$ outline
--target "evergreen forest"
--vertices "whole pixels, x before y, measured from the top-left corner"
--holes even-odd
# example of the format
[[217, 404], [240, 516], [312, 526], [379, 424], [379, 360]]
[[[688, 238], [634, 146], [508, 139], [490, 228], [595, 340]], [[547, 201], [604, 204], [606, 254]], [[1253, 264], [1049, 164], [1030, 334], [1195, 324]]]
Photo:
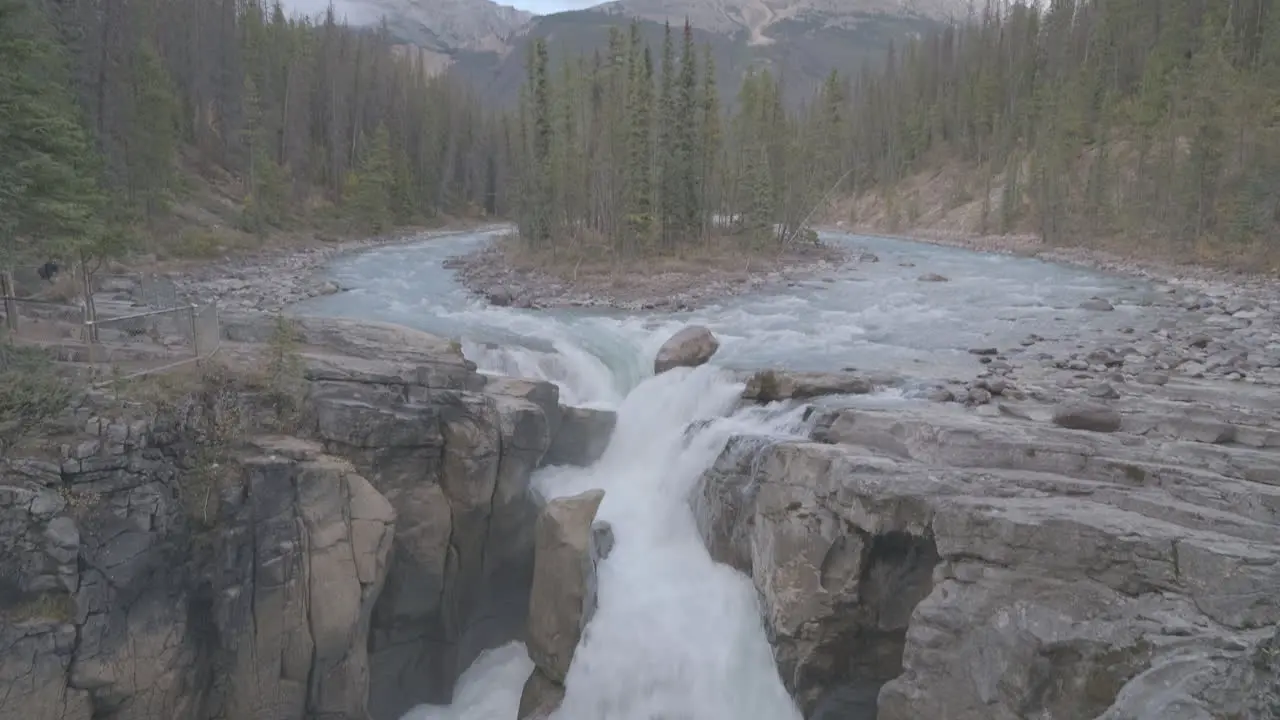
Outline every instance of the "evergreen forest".
[[187, 216], [211, 223], [187, 208], [192, 198], [215, 184], [229, 200], [231, 230], [263, 236], [326, 218], [350, 231], [368, 234], [450, 213], [456, 215], [503, 214], [507, 187], [497, 152], [503, 127], [449, 78], [430, 78], [382, 32], [355, 31], [336, 22], [332, 10], [317, 23], [250, 0], [0, 0], [0, 256], [18, 264], [119, 255], [150, 234], [175, 243]]
[[[1280, 4], [1267, 0], [1052, 0], [1039, 6], [991, 4], [973, 21], [908, 43], [890, 53], [883, 69], [860, 73], [851, 80], [836, 169], [852, 169], [848, 191], [875, 189], [894, 205], [894, 189], [905, 177], [958, 162], [970, 169], [971, 188], [958, 190], [981, 199], [983, 231], [994, 233], [1028, 230], [1053, 243], [1076, 244], [1100, 237], [1130, 251], [1218, 260], [1280, 251]], [[900, 198], [891, 212], [909, 226], [910, 214]]]
[[192, 196], [216, 186], [234, 201], [234, 232], [265, 238], [326, 219], [365, 235], [447, 216], [514, 220], [523, 247], [552, 254], [588, 248], [619, 260], [680, 252], [717, 240], [757, 249], [813, 239], [805, 226], [831, 217], [841, 198], [875, 194], [905, 230], [915, 214], [896, 193], [903, 180], [947, 167], [964, 169], [955, 200], [980, 199], [984, 233], [1034, 232], [1053, 244], [1108, 238], [1138, 251], [1190, 253], [1213, 248], [1217, 257], [1280, 248], [1280, 7], [1269, 0], [1058, 0], [1037, 4], [992, 0], [966, 20], [893, 45], [881, 64], [834, 70], [809, 101], [796, 108], [783, 104], [782, 79], [761, 68], [746, 73], [739, 87], [717, 88], [713, 56], [693, 42], [690, 29], [668, 29], [659, 48], [645, 43], [634, 25], [613, 28], [606, 46], [552, 65], [547, 40], [530, 43], [526, 81], [516, 108], [486, 107], [451, 75], [432, 76], [383, 29], [352, 30], [328, 15], [311, 21], [254, 0], [0, 0], [0, 256], [25, 263], [116, 255], [138, 246], [139, 238], [181, 236]]

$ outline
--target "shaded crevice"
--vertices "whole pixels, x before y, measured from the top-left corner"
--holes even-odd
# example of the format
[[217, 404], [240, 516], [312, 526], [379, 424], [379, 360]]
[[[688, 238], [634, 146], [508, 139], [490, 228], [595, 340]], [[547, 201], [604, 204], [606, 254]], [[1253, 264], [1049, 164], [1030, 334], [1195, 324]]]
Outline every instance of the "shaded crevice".
[[[822, 659], [800, 674], [797, 692], [809, 720], [875, 720], [878, 709], [877, 698], [881, 685], [901, 675], [908, 623], [917, 605], [933, 591], [933, 571], [941, 559], [932, 535], [914, 535], [900, 530], [874, 535], [852, 530], [836, 542], [843, 551], [829, 554], [822, 570], [847, 568], [860, 561], [856, 600], [833, 615], [832, 621], [818, 631], [828, 635], [820, 640], [816, 653]], [[850, 551], [860, 546], [861, 552], [856, 558]]]

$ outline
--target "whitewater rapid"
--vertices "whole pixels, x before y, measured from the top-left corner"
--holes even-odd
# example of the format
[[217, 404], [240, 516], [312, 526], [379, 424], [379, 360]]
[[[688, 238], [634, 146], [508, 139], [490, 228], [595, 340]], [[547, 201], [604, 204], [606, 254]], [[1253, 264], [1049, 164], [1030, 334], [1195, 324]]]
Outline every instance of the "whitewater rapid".
[[[606, 491], [597, 518], [611, 523], [617, 542], [598, 570], [598, 607], [577, 650], [566, 681], [566, 695], [555, 720], [790, 720], [801, 716], [782, 685], [763, 628], [756, 593], [748, 577], [712, 561], [699, 536], [688, 499], [695, 484], [735, 433], [782, 437], [801, 434], [803, 407], [754, 407], [734, 412], [743, 386], [722, 370], [708, 366], [692, 370], [683, 367], [642, 381], [617, 405], [618, 421], [612, 440], [600, 460], [588, 468], [545, 468], [533, 478], [535, 490], [547, 498], [575, 495], [595, 487]], [[486, 653], [461, 677], [452, 707], [416, 707], [402, 720], [509, 720], [516, 717], [521, 691], [532, 665], [521, 643], [515, 643]], [[566, 381], [570, 393], [586, 394], [595, 384], [587, 362], [582, 386]]]
[[[782, 686], [766, 637], [754, 588], [747, 577], [711, 560], [697, 532], [688, 497], [696, 482], [735, 434], [781, 439], [806, 434], [799, 406], [737, 408], [741, 385], [719, 366], [744, 368], [782, 366], [799, 370], [873, 369], [932, 378], [973, 371], [969, 347], [1013, 344], [1034, 332], [1042, 348], [1073, 342], [1084, 315], [1080, 302], [1102, 292], [1113, 298], [1144, 291], [1131, 282], [1030, 260], [931, 247], [878, 238], [825, 237], [876, 251], [882, 262], [859, 265], [770, 294], [747, 295], [689, 313], [625, 314], [594, 309], [539, 311], [492, 307], [462, 290], [442, 261], [490, 239], [478, 234], [368, 252], [342, 259], [332, 269], [332, 278], [350, 291], [316, 299], [297, 309], [301, 312], [389, 321], [456, 338], [481, 371], [555, 382], [564, 404], [617, 410], [618, 424], [603, 457], [590, 468], [545, 468], [533, 476], [534, 489], [548, 499], [600, 488], [606, 493], [597, 518], [612, 523], [616, 545], [598, 570], [598, 608], [573, 659], [557, 720], [799, 720], [800, 714]], [[523, 645], [514, 643], [483, 653], [460, 678], [450, 707], [420, 706], [401, 720], [513, 720], [532, 664]], [[709, 326], [723, 343], [711, 365], [652, 376], [652, 360], [661, 343], [688, 322]], [[1117, 307], [1116, 312], [1089, 315], [1091, 326], [1144, 327], [1142, 314]], [[860, 399], [865, 402], [909, 402], [909, 393]], [[916, 278], [925, 271], [942, 273], [951, 281], [923, 283]]]

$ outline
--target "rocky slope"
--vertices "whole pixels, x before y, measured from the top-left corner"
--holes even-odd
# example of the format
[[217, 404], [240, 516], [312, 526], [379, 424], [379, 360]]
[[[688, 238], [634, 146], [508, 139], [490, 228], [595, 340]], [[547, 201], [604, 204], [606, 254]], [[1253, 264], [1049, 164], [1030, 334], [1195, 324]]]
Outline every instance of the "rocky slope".
[[281, 398], [254, 386], [211, 382], [166, 404], [123, 407], [111, 398], [88, 397], [58, 435], [0, 460], [0, 679], [0, 718], [30, 720], [217, 718], [395, 718], [415, 703], [448, 701], [457, 676], [481, 650], [517, 637], [527, 617], [537, 502], [528, 487], [530, 472], [542, 462], [570, 462], [610, 431], [611, 415], [561, 409], [555, 385], [481, 377], [449, 343], [403, 328], [309, 319], [301, 324], [302, 414], [282, 426]]

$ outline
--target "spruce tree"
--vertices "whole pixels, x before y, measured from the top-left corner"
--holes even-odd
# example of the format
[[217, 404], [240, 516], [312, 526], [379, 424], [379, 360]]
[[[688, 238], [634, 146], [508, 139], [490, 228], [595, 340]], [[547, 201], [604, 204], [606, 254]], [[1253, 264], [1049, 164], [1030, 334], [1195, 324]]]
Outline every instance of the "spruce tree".
[[671, 27], [669, 22], [664, 25], [661, 74], [657, 113], [657, 149], [658, 159], [656, 166], [659, 178], [658, 204], [659, 210], [658, 216], [661, 229], [662, 247], [669, 249], [675, 240], [680, 213], [679, 208], [681, 183], [680, 179], [679, 136], [682, 131], [676, 111], [674, 53]]
[[698, 118], [697, 98], [698, 92], [697, 61], [691, 27], [687, 21], [684, 27], [679, 76], [676, 83], [673, 112], [674, 124], [672, 155], [675, 173], [674, 188], [676, 232], [682, 243], [697, 234], [702, 213], [699, 203], [700, 197], [699, 187]]
[[31, 0], [0, 0], [0, 264], [36, 264], [51, 259], [67, 261], [106, 252], [108, 239], [102, 219], [104, 199], [95, 177], [99, 164], [71, 96], [64, 59], [39, 7]]
[[654, 105], [653, 66], [651, 52], [648, 46], [640, 40], [639, 25], [633, 22], [631, 27], [629, 48], [630, 68], [628, 114], [630, 122], [630, 133], [628, 139], [628, 164], [626, 198], [626, 211], [628, 250], [633, 253], [648, 249], [655, 229], [653, 202], [653, 117]]
[[363, 226], [375, 232], [380, 232], [390, 225], [393, 182], [393, 171], [389, 135], [385, 126], [379, 126], [374, 133], [360, 160], [357, 170], [349, 175], [343, 201], [349, 206], [353, 218]]
[[699, 128], [699, 144], [701, 151], [701, 162], [699, 182], [700, 192], [700, 205], [703, 215], [700, 219], [702, 233], [709, 240], [713, 227], [714, 216], [720, 209], [720, 194], [724, 185], [721, 176], [721, 148], [723, 135], [721, 111], [716, 79], [716, 66], [709, 46], [704, 53], [704, 64], [701, 92], [701, 105], [698, 124]]

